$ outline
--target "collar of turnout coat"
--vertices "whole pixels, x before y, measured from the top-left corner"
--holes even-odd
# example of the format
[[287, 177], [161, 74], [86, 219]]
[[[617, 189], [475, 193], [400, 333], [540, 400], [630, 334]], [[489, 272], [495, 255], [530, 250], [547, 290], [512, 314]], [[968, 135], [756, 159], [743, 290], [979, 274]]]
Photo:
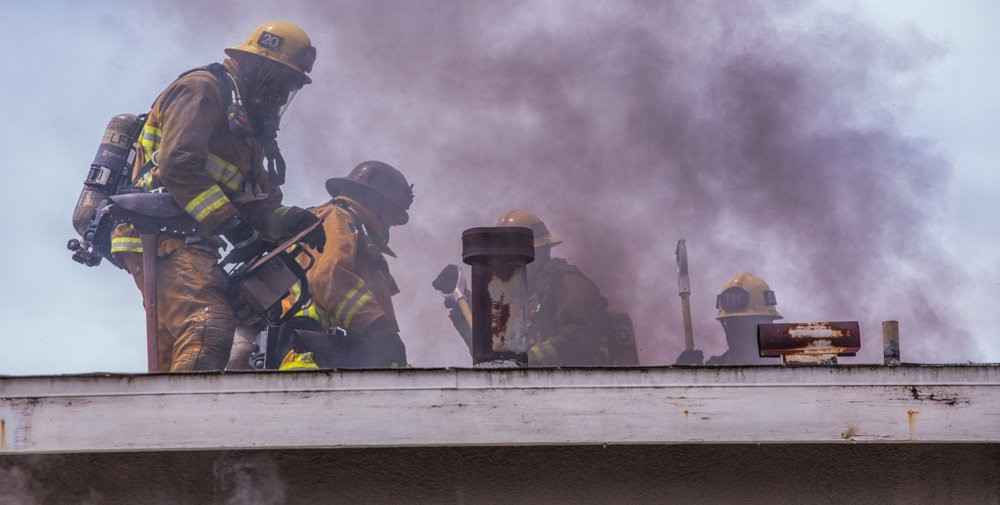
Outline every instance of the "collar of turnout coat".
[[345, 208], [364, 226], [367, 237], [377, 248], [381, 253], [395, 258], [396, 254], [389, 248], [388, 243], [390, 235], [389, 228], [376, 214], [366, 207], [358, 202], [346, 196], [338, 196], [333, 199], [334, 205]]

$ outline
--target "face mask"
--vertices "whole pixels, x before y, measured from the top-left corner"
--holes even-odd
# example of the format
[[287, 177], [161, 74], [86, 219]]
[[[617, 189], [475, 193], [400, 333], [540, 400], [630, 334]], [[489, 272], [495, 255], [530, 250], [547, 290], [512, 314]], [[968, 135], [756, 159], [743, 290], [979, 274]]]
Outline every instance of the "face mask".
[[281, 107], [274, 107], [272, 103], [255, 108], [253, 120], [256, 132], [255, 137], [260, 145], [267, 160], [267, 172], [273, 185], [279, 186], [285, 183], [285, 162], [278, 146], [276, 139], [280, 125]]
[[299, 78], [276, 66], [266, 65], [258, 68], [251, 80], [255, 82], [254, 95], [249, 101], [249, 117], [254, 129], [253, 135], [261, 147], [267, 160], [267, 172], [273, 184], [279, 186], [285, 182], [285, 163], [276, 141], [281, 119], [302, 84]]

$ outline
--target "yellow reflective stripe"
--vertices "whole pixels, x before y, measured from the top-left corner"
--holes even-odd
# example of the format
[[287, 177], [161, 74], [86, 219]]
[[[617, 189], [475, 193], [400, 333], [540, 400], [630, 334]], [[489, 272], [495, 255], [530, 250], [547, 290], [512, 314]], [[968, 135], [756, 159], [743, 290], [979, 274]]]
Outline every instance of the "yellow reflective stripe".
[[342, 298], [342, 301], [338, 305], [334, 313], [334, 317], [338, 320], [342, 320], [343, 312], [347, 304], [358, 292], [358, 291], [364, 287], [364, 281], [360, 278], [355, 286]]
[[366, 292], [361, 296], [348, 313], [345, 319], [343, 326], [346, 328], [350, 328], [351, 323], [354, 317], [360, 309], [370, 301], [374, 297], [370, 292]]
[[279, 371], [289, 371], [309, 369], [319, 369], [312, 352], [297, 353], [293, 350], [290, 350], [285, 356], [279, 366]]
[[310, 303], [305, 309], [305, 315], [310, 318], [320, 322], [320, 323], [324, 323], [323, 319], [315, 303]]
[[314, 303], [311, 302], [299, 310], [293, 317], [304, 317], [316, 320], [322, 323], [322, 319]]
[[140, 253], [143, 251], [141, 238], [124, 236], [125, 237], [113, 237], [111, 241], [111, 252], [114, 253], [133, 252]]
[[148, 122], [143, 126], [143, 138], [152, 141], [159, 142], [161, 139], [162, 132], [160, 128], [154, 126]]
[[276, 208], [271, 212], [276, 216], [280, 218], [285, 215], [290, 209], [290, 207], [285, 206], [281, 206]]
[[157, 150], [160, 142], [162, 133], [160, 129], [154, 126], [147, 121], [143, 128], [142, 134], [140, 140], [140, 144], [143, 148], [146, 159], [151, 159], [153, 152]]
[[198, 222], [203, 222], [209, 215], [223, 207], [230, 201], [225, 195], [220, 192], [218, 198], [212, 203], [207, 206], [196, 215], [195, 217]]
[[[313, 319], [317, 321], [324, 327], [328, 326], [326, 319], [318, 307], [314, 302], [311, 301], [296, 312], [292, 317], [303, 317]], [[283, 302], [283, 306], [289, 307], [297, 301], [302, 296], [301, 291], [301, 287], [299, 283], [295, 283], [290, 289], [289, 297], [290, 301]]]
[[208, 154], [205, 165], [205, 169], [214, 180], [235, 192], [240, 190], [243, 184], [243, 177], [238, 167], [213, 154]]
[[[162, 140], [159, 134], [155, 134], [149, 131], [144, 131], [142, 138], [144, 142], [151, 143], [158, 143]], [[156, 129], [157, 133], [160, 130]]]
[[185, 211], [196, 219], [200, 223], [204, 221], [211, 213], [221, 208], [230, 202], [219, 186], [215, 184], [213, 185], [192, 199], [185, 207]]

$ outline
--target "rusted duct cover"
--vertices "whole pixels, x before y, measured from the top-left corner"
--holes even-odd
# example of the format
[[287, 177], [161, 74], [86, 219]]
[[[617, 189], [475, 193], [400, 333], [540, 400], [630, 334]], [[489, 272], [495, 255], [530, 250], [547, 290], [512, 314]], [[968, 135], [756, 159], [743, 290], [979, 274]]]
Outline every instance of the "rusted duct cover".
[[835, 322], [787, 323], [766, 323], [757, 325], [759, 353], [761, 357], [782, 357], [784, 364], [836, 364], [836, 356], [855, 356], [861, 347], [860, 324], [856, 321], [840, 321]]
[[528, 345], [525, 310], [528, 295], [527, 288], [526, 265], [534, 260], [533, 233], [528, 227], [481, 227], [465, 230], [462, 235], [463, 261], [472, 266], [470, 299], [473, 316], [473, 363], [500, 366], [526, 366]]

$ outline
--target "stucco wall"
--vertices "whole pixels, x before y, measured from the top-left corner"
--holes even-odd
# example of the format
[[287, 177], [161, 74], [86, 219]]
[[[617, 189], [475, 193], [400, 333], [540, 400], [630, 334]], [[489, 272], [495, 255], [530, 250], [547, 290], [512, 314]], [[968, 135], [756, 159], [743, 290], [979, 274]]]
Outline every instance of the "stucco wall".
[[370, 503], [443, 504], [698, 503], [743, 504], [1000, 504], [1000, 445], [857, 445], [712, 445], [573, 447], [488, 447], [313, 450], [244, 452], [189, 452], [6, 456], [0, 459], [0, 504], [305, 504]]

